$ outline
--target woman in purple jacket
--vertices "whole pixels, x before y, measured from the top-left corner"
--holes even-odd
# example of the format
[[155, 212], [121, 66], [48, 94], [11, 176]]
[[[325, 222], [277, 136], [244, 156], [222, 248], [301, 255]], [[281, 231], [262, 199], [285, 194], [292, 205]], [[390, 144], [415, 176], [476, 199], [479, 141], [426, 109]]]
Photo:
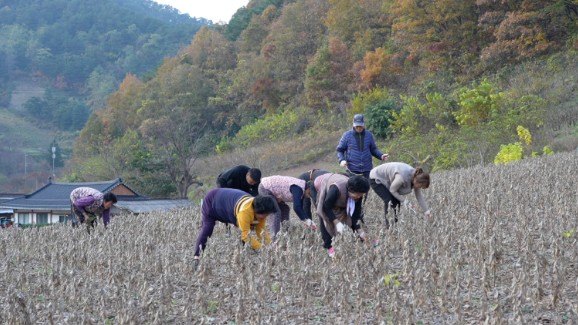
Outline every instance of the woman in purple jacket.
[[109, 192], [105, 194], [93, 188], [87, 187], [80, 187], [73, 190], [70, 195], [71, 205], [71, 209], [78, 220], [73, 220], [73, 226], [78, 226], [78, 223], [85, 223], [87, 226], [87, 230], [90, 234], [90, 229], [95, 227], [97, 217], [102, 218], [105, 228], [107, 227], [110, 221], [110, 210], [113, 204], [117, 202], [117, 198], [115, 194]]

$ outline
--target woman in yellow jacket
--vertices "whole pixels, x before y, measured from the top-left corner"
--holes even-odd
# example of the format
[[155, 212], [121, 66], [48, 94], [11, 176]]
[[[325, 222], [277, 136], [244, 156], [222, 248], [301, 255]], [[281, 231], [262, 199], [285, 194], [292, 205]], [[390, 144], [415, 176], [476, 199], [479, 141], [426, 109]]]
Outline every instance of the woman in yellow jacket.
[[[270, 238], [266, 230], [266, 220], [268, 215], [272, 213], [277, 212], [275, 199], [270, 196], [259, 196], [253, 197], [241, 190], [225, 188], [218, 188], [209, 191], [203, 200], [201, 209], [202, 211], [202, 228], [196, 241], [195, 248], [194, 259], [198, 260], [202, 251], [206, 248], [206, 244], [208, 239], [212, 234], [217, 221], [227, 224], [231, 224], [237, 227], [241, 230], [241, 239], [243, 243], [249, 243], [253, 249], [260, 249], [263, 245], [263, 241], [270, 243]], [[251, 236], [251, 229], [255, 229], [255, 236]]]

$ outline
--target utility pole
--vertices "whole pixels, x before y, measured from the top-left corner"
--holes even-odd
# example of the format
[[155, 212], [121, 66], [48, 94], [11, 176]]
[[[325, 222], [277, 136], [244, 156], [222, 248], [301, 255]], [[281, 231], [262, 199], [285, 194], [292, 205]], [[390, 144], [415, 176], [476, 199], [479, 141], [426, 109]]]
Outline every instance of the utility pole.
[[53, 143], [52, 149], [51, 147], [52, 151], [52, 176], [55, 177], [55, 170], [54, 172], [55, 166], [55, 160], [56, 154], [55, 156], [56, 148]]
[[27, 154], [25, 151], [25, 163], [24, 165], [25, 169], [24, 186], [26, 189], [27, 181], [26, 183], [27, 179]]

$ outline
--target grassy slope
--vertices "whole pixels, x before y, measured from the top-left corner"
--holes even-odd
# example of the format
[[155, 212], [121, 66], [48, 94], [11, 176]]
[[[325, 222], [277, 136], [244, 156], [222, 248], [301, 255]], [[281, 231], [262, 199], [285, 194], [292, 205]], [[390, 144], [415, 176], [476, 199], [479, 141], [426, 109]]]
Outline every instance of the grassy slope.
[[0, 109], [0, 147], [4, 150], [28, 151], [45, 150], [54, 138], [55, 134], [54, 130], [41, 129], [36, 125], [22, 118], [11, 111], [6, 109]]

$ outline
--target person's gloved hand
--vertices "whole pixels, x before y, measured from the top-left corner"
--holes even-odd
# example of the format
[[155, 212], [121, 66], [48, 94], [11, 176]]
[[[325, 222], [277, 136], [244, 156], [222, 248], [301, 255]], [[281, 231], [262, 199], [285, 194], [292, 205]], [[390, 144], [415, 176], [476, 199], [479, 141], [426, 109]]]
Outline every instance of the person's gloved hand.
[[388, 154], [384, 154], [381, 156], [381, 160], [383, 161], [388, 160], [389, 155]]
[[431, 209], [428, 209], [428, 210], [424, 212], [424, 214], [427, 218], [431, 218], [432, 217], [431, 213]]
[[364, 230], [360, 229], [358, 232], [358, 235], [361, 241], [365, 242], [367, 239], [367, 235]]
[[315, 223], [310, 219], [306, 219], [304, 222], [305, 226], [310, 229], [312, 230], [316, 230], [317, 228]]
[[343, 160], [340, 162], [340, 166], [345, 168], [347, 165], [347, 161], [346, 160]]
[[342, 234], [344, 230], [344, 228], [345, 228], [343, 223], [339, 222], [336, 225], [336, 231], [340, 234]]
[[406, 209], [413, 210], [414, 210], [413, 205], [408, 201], [410, 200], [406, 199], [402, 202], [404, 208]]

